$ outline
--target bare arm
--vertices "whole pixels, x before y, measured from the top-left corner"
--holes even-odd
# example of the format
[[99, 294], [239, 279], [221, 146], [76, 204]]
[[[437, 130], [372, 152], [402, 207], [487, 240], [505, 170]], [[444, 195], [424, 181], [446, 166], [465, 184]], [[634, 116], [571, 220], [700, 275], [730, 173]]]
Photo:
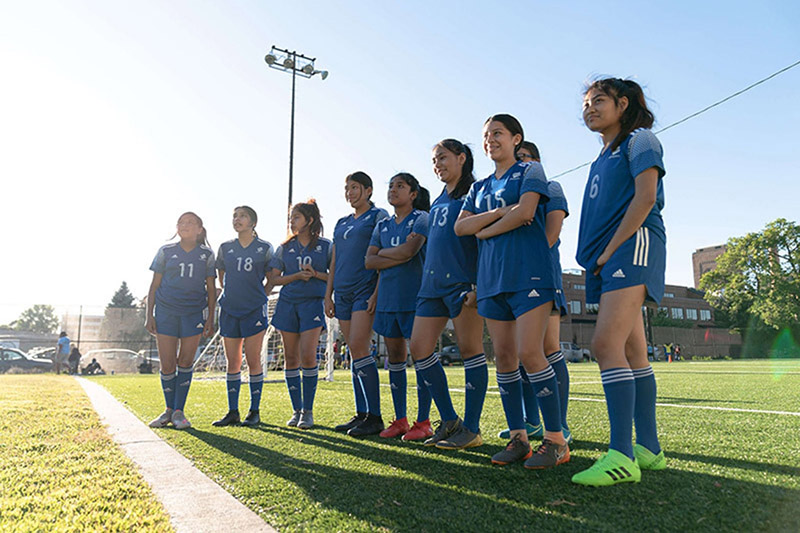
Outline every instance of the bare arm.
[[217, 297], [215, 281], [213, 276], [206, 277], [206, 286], [208, 302], [208, 316], [204, 326], [203, 335], [206, 337], [210, 337], [214, 332], [215, 309]]
[[164, 274], [154, 272], [147, 298], [146, 317], [145, 327], [150, 334], [155, 335], [156, 333], [156, 327], [154, 317], [155, 296], [156, 292], [160, 285]]
[[511, 231], [525, 224], [529, 223], [533, 220], [540, 197], [540, 194], [535, 192], [526, 192], [520, 198], [520, 202], [511, 206], [502, 218], [495, 223], [487, 227], [476, 233], [476, 237], [480, 239], [485, 239]]
[[560, 238], [560, 234], [566, 214], [563, 210], [558, 209], [550, 212], [546, 216], [545, 232], [548, 240], [548, 246], [552, 248], [559, 239]]
[[378, 251], [378, 256], [403, 262], [406, 262], [413, 258], [421, 249], [426, 241], [426, 238], [420, 234], [411, 232], [408, 236], [406, 242], [398, 246], [389, 248], [383, 248]]
[[454, 231], [457, 236], [475, 235], [480, 231], [503, 217], [511, 208], [507, 207], [501, 207], [479, 214], [475, 214], [468, 211], [462, 210], [454, 226]]
[[300, 280], [305, 281], [312, 277], [310, 272], [306, 270], [302, 270], [294, 274], [287, 275], [283, 275], [280, 270], [274, 268], [270, 270], [269, 283], [272, 286], [279, 286], [286, 285], [292, 282]]
[[333, 286], [335, 267], [336, 254], [335, 253], [335, 246], [334, 246], [331, 253], [331, 260], [327, 277], [326, 292], [325, 291], [324, 303], [325, 313], [329, 318], [333, 318], [335, 313], [334, 303], [332, 298], [333, 292]]
[[365, 259], [365, 269], [381, 270], [393, 267], [406, 262], [379, 256], [378, 254], [379, 248], [375, 246], [368, 246], [367, 253]]

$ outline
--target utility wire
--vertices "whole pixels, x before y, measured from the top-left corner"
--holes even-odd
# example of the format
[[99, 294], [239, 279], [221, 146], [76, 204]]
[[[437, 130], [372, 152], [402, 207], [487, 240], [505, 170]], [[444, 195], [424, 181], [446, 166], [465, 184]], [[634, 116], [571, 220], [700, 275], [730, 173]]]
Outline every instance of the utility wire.
[[[659, 134], [689, 120], [706, 112], [742, 94], [791, 69], [800, 65], [800, 59], [794, 63], [787, 66], [760, 80], [722, 99], [710, 105], [667, 126], [653, 133]], [[553, 176], [551, 180], [565, 175], [590, 165], [590, 161]]]

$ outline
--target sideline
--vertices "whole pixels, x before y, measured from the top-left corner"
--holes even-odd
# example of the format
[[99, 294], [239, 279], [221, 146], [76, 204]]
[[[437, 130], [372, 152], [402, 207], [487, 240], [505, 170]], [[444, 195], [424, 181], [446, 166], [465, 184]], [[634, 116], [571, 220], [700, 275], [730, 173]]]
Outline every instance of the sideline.
[[176, 531], [190, 533], [227, 531], [248, 532], [276, 532], [269, 524], [192, 465], [190, 461], [170, 446], [112, 396], [105, 388], [87, 379], [76, 377], [88, 396], [102, 423], [114, 440], [137, 465], [140, 472], [170, 516], [172, 525]]

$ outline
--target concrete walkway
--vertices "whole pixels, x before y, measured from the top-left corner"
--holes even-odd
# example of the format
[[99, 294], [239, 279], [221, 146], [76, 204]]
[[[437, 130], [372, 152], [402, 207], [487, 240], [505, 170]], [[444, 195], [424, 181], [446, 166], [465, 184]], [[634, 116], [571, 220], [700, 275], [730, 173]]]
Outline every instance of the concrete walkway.
[[83, 378], [76, 378], [88, 395], [102, 422], [112, 437], [138, 466], [139, 470], [171, 517], [171, 522], [176, 531], [191, 533], [224, 531], [247, 532], [274, 532], [275, 530], [262, 519], [192, 465], [191, 462], [164, 441], [119, 402], [102, 386]]

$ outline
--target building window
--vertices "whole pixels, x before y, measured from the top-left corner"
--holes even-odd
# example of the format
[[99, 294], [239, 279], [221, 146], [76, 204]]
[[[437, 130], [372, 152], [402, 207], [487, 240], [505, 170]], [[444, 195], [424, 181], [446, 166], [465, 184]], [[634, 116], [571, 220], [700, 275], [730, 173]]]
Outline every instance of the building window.
[[693, 309], [687, 308], [686, 311], [686, 318], [689, 320], [693, 320], [697, 321], [698, 317], [697, 309]]
[[711, 321], [711, 311], [709, 310], [701, 309], [700, 312], [700, 320], [703, 321]]
[[683, 308], [672, 308], [671, 311], [673, 320], [674, 319], [678, 319], [682, 320], [684, 317]]
[[573, 283], [573, 289], [578, 290], [585, 290], [585, 284], [583, 284]]
[[675, 297], [674, 293], [665, 292], [664, 295], [664, 297], [669, 298], [673, 298]]
[[599, 304], [591, 304], [587, 303], [586, 306], [586, 310], [587, 314], [597, 314], [599, 310]]
[[569, 306], [570, 314], [576, 315], [580, 315], [581, 313], [581, 302], [576, 300], [572, 300], [570, 301], [569, 302]]

